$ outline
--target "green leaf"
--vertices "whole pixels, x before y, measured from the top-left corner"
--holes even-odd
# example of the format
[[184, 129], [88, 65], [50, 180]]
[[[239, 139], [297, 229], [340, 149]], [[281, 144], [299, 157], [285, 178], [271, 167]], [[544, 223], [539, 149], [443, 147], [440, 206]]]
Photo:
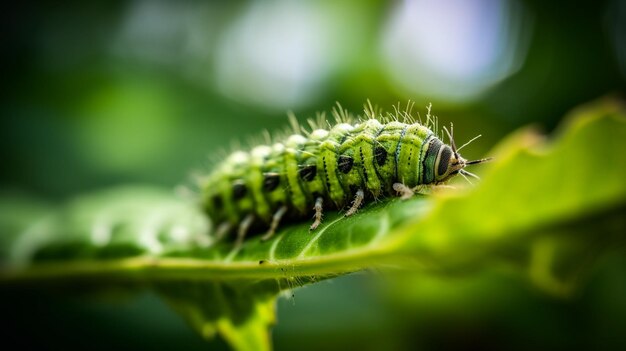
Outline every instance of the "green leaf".
[[241, 285], [234, 286], [217, 282], [170, 282], [157, 284], [156, 288], [176, 311], [186, 318], [190, 325], [204, 337], [210, 339], [218, 332], [237, 350], [271, 350], [271, 339], [269, 333], [269, 326], [275, 322], [275, 297], [280, 288], [276, 281], [266, 280], [259, 284]]
[[505, 140], [489, 155], [497, 159], [481, 169], [483, 178], [476, 186], [440, 190], [405, 201], [390, 199], [368, 205], [355, 216], [345, 218], [339, 213], [327, 213], [324, 224], [316, 231], [310, 233], [306, 222], [286, 226], [271, 240], [264, 242], [252, 235], [240, 250], [234, 250], [232, 243], [211, 244], [210, 225], [195, 204], [160, 190], [145, 188], [122, 188], [80, 198], [55, 212], [32, 211], [32, 221], [23, 221], [26, 206], [14, 206], [14, 200], [4, 202], [1, 207], [21, 216], [3, 216], [1, 243], [3, 268], [0, 281], [4, 283], [34, 283], [87, 280], [103, 285], [134, 283], [154, 287], [206, 338], [218, 332], [236, 349], [269, 349], [268, 326], [274, 322], [273, 306], [276, 295], [281, 291], [356, 270], [388, 267], [437, 272], [466, 271], [496, 262], [506, 262], [527, 273], [530, 280], [554, 295], [567, 295], [577, 285], [581, 272], [590, 267], [595, 257], [625, 243], [626, 165], [622, 152], [626, 147], [626, 114], [622, 105], [614, 100], [606, 100], [579, 110], [570, 117], [553, 141], [548, 141], [532, 129], [522, 129]]

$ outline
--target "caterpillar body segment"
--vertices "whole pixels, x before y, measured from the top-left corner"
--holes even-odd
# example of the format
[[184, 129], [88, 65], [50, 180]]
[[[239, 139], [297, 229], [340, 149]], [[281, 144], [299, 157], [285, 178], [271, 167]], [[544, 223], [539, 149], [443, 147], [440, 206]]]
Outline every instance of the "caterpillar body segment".
[[487, 160], [467, 161], [458, 154], [450, 132], [451, 146], [445, 144], [431, 129], [419, 123], [403, 123], [393, 119], [382, 122], [375, 118], [375, 113], [366, 110], [367, 119], [356, 123], [347, 123], [346, 113], [342, 112], [337, 124], [328, 129], [318, 128], [308, 133], [290, 135], [281, 142], [258, 146], [247, 152], [238, 151], [232, 154], [214, 169], [201, 185], [204, 210], [219, 229], [221, 237], [229, 232], [237, 234], [237, 246], [241, 243], [249, 228], [260, 227], [268, 230], [262, 239], [269, 239], [285, 219], [313, 218], [311, 230], [315, 230], [322, 221], [322, 209], [346, 209], [345, 216], [353, 215], [364, 202], [400, 193], [404, 199], [411, 196], [416, 186], [442, 183], [457, 174], [473, 175], [463, 169], [468, 164], [477, 164]]

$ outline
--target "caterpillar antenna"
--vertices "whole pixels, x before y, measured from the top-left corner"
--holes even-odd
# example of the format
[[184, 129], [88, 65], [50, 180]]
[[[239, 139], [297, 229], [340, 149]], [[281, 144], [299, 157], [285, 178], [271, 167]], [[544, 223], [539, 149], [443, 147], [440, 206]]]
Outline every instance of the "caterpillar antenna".
[[465, 162], [465, 165], [470, 165], [483, 163], [492, 161], [495, 158], [491, 157], [487, 157], [489, 158], [484, 158], [482, 159], [469, 161]]

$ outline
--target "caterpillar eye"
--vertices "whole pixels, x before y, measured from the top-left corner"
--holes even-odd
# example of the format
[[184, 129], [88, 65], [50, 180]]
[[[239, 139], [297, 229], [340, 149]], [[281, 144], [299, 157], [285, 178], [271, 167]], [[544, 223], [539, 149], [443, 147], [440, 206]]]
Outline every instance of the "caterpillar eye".
[[449, 146], [445, 145], [441, 147], [437, 162], [436, 175], [439, 178], [445, 176], [450, 166], [450, 161], [453, 151]]

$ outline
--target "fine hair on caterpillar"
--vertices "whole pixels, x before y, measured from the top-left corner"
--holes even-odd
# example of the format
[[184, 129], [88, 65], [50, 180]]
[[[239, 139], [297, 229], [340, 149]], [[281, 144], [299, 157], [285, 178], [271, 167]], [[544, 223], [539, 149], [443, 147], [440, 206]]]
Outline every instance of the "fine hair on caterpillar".
[[312, 219], [310, 230], [316, 230], [323, 221], [323, 211], [328, 210], [345, 210], [344, 215], [351, 216], [364, 204], [380, 198], [400, 194], [402, 198], [410, 198], [419, 187], [442, 185], [458, 174], [471, 183], [468, 177], [479, 178], [464, 167], [487, 162], [489, 158], [467, 161], [458, 152], [481, 135], [456, 148], [452, 123], [449, 129], [443, 128], [449, 140], [449, 146], [437, 135], [438, 119], [432, 116], [429, 105], [425, 123], [412, 116], [413, 103], [409, 102], [403, 110], [398, 104], [391, 113], [384, 113], [368, 101], [365, 105], [363, 117], [354, 117], [338, 104], [332, 111], [335, 123], [330, 123], [323, 113], [318, 115], [316, 120], [309, 120], [310, 130], [300, 127], [294, 116], [290, 114], [291, 131], [282, 137], [271, 138], [266, 136], [266, 143], [254, 147], [250, 150], [233, 152], [216, 165], [212, 172], [201, 180], [203, 209], [213, 221], [217, 241], [231, 233], [237, 234], [235, 244], [238, 248], [251, 228], [265, 228], [264, 240], [270, 239], [285, 219]]

